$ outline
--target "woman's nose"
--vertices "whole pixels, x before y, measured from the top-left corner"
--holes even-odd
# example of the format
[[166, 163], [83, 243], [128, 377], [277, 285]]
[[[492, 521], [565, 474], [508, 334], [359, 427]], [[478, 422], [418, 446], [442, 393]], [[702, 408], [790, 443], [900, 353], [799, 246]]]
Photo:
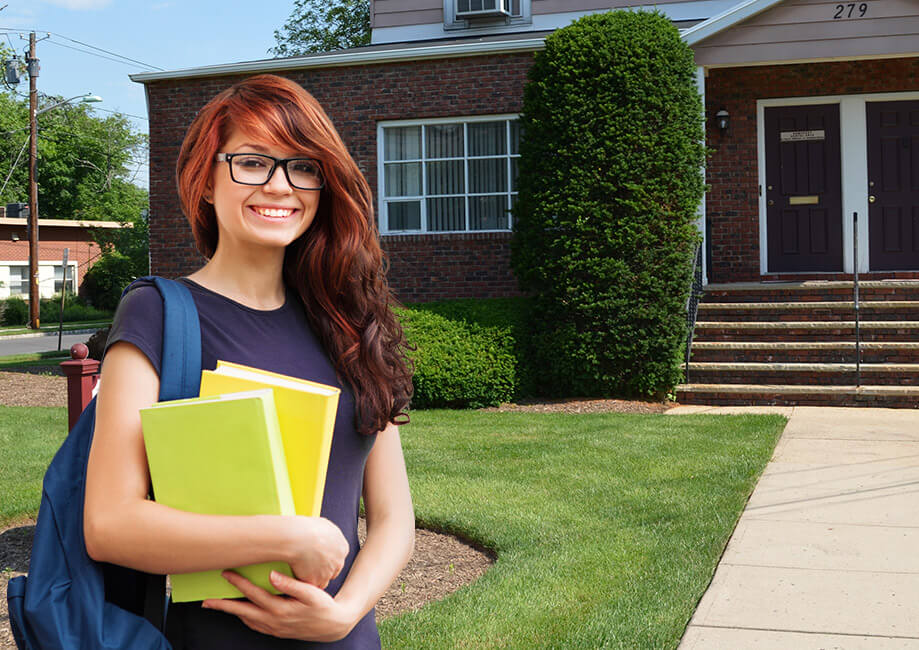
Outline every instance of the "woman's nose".
[[281, 165], [278, 165], [268, 180], [265, 184], [265, 190], [274, 193], [291, 193], [292, 189], [286, 177], [284, 170]]

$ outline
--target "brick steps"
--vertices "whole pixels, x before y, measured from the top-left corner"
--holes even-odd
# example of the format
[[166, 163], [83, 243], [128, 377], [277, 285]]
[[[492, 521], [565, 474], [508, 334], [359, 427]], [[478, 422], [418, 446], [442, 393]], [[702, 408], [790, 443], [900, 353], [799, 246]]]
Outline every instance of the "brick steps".
[[[720, 342], [698, 341], [693, 344], [693, 361], [708, 363], [718, 362], [725, 363], [744, 362], [767, 363], [855, 363], [856, 347], [854, 342]], [[919, 363], [919, 343], [899, 342], [863, 342], [860, 346], [861, 363]]]
[[[699, 305], [699, 319], [710, 322], [773, 322], [848, 321], [854, 319], [854, 301], [812, 301], [808, 302], [743, 303], [704, 303]], [[876, 301], [860, 301], [860, 320], [909, 321], [919, 320], [919, 301]]]
[[[696, 340], [705, 341], [729, 341], [742, 342], [751, 340], [784, 342], [797, 341], [821, 341], [844, 340], [854, 341], [855, 331], [855, 320], [845, 321], [774, 321], [768, 322], [746, 321], [701, 321], [696, 324]], [[862, 341], [888, 342], [901, 341], [907, 342], [919, 340], [919, 321], [860, 321], [860, 335]]]
[[[856, 365], [852, 363], [705, 363], [692, 362], [689, 366], [689, 378], [693, 383], [704, 384], [831, 385], [856, 385]], [[919, 385], [919, 364], [863, 364], [860, 369], [862, 383], [872, 385]]]
[[809, 386], [717, 384], [684, 384], [677, 389], [677, 401], [682, 404], [736, 405], [823, 406], [884, 407], [891, 408], [919, 408], [919, 387], [881, 386]]
[[687, 382], [677, 388], [677, 401], [688, 404], [737, 405], [806, 405], [919, 407], [919, 280], [873, 280], [860, 283], [860, 386], [856, 387], [854, 302], [852, 281], [812, 281], [708, 286], [699, 309]]
[[[853, 281], [808, 281], [804, 282], [744, 283], [722, 285], [710, 284], [705, 289], [705, 303], [724, 302], [781, 302], [788, 301], [801, 302], [841, 300], [839, 301], [852, 301], [855, 287]], [[886, 300], [919, 300], [919, 280], [860, 281], [859, 292], [861, 301]]]

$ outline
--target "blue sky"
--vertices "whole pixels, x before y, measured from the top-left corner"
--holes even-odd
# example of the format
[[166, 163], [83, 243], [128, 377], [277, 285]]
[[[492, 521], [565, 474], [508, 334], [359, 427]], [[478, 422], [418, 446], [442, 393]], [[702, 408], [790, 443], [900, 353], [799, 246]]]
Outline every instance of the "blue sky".
[[[28, 48], [28, 32], [34, 30], [38, 39], [51, 31], [52, 37], [37, 44], [37, 53], [41, 67], [38, 83], [38, 91], [67, 98], [91, 92], [105, 100], [93, 107], [146, 118], [146, 104], [143, 86], [130, 80], [128, 74], [153, 70], [147, 66], [112, 61], [85, 53], [88, 45], [167, 70], [269, 58], [267, 51], [274, 43], [273, 31], [282, 26], [292, 10], [293, 0], [151, 0], [0, 0], [0, 27], [0, 36], [7, 47], [13, 46], [20, 54]], [[147, 133], [147, 121], [132, 117], [137, 129]], [[138, 184], [147, 186], [146, 169], [139, 169]], [[19, 85], [19, 92], [28, 93], [28, 78], [24, 77]], [[111, 56], [92, 49], [96, 55]]]

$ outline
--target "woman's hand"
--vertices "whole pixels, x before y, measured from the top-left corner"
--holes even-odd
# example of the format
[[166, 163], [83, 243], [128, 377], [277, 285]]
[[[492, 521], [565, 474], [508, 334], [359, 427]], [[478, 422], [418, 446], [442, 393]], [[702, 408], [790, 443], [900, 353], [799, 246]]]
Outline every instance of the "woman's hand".
[[235, 572], [225, 571], [222, 576], [243, 593], [249, 601], [226, 599], [214, 599], [203, 601], [202, 607], [217, 610], [238, 616], [248, 627], [258, 632], [276, 637], [325, 642], [335, 641], [344, 638], [358, 622], [359, 616], [355, 608], [337, 600], [318, 587], [273, 571], [270, 576], [271, 584], [285, 595], [281, 596], [271, 594]]
[[300, 580], [323, 590], [341, 571], [349, 551], [349, 544], [338, 526], [328, 519], [321, 517], [307, 517], [299, 516], [291, 520], [295, 527], [292, 540], [293, 549], [288, 562], [295, 577]]

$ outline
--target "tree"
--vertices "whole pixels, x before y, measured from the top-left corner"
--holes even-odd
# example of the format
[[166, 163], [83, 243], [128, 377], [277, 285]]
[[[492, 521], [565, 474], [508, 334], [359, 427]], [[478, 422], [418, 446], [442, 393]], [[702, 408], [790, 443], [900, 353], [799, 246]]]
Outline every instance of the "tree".
[[[132, 167], [146, 152], [146, 136], [134, 131], [125, 116], [111, 115], [103, 118], [95, 116], [86, 105], [67, 104], [38, 115], [38, 173], [39, 215], [43, 218], [134, 221], [147, 205], [147, 191], [132, 184]], [[8, 91], [0, 93], [0, 133], [6, 137], [0, 137], [0, 183], [9, 176], [9, 182], [0, 194], [0, 204], [11, 202], [25, 202], [28, 195], [28, 99]], [[39, 103], [39, 110], [62, 101], [61, 97], [43, 96]]]
[[268, 52], [279, 57], [293, 56], [316, 52], [325, 52], [370, 44], [371, 29], [370, 14], [370, 0], [295, 0], [293, 10], [282, 28], [273, 32], [277, 44]]
[[547, 37], [545, 50], [537, 55], [524, 93], [518, 203], [516, 207], [512, 263], [522, 288], [534, 295], [538, 331], [533, 332], [533, 354], [542, 369], [543, 392], [557, 391], [560, 386], [573, 395], [662, 396], [680, 380], [680, 361], [686, 333], [685, 310], [694, 253], [700, 237], [695, 222], [704, 187], [701, 169], [704, 160], [702, 103], [694, 82], [693, 53], [663, 14], [640, 11], [620, 11], [585, 17]]
[[[121, 294], [119, 284], [148, 273], [147, 191], [133, 183], [133, 169], [146, 154], [147, 136], [134, 131], [127, 119], [119, 114], [99, 118], [85, 105], [65, 104], [38, 115], [38, 189], [40, 218], [118, 221], [131, 227], [119, 229], [96, 229], [93, 234], [103, 253], [95, 284], [104, 288], [96, 294], [106, 293], [104, 301], [93, 295], [99, 305]], [[28, 195], [28, 99], [12, 89], [0, 90], [0, 205], [12, 202], [26, 202]], [[64, 101], [61, 97], [41, 96], [39, 110]], [[0, 52], [0, 58], [9, 54]]]

